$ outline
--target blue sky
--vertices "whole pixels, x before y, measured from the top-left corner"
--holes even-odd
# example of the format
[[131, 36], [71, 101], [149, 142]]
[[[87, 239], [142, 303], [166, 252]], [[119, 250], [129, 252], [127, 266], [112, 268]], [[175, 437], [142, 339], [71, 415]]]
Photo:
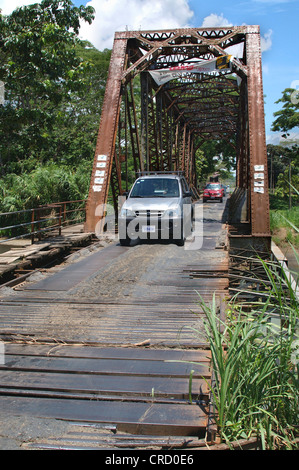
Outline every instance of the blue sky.
[[[265, 111], [267, 143], [279, 143], [279, 134], [273, 134], [270, 130], [274, 118], [272, 114], [282, 106], [274, 103], [280, 98], [284, 89], [290, 87], [299, 88], [299, 63], [298, 56], [299, 30], [298, 26], [299, 14], [299, 0], [232, 0], [228, 2], [220, 0], [92, 0], [73, 0], [74, 5], [92, 5], [96, 11], [96, 17], [92, 26], [83, 25], [81, 29], [81, 37], [89, 40], [100, 50], [112, 47], [114, 32], [129, 29], [161, 29], [185, 27], [218, 26], [224, 26], [250, 24], [261, 25], [263, 77], [265, 100]], [[17, 6], [37, 2], [32, 0], [0, 0], [0, 6], [7, 15]], [[298, 131], [295, 135], [299, 138]]]
[[281, 104], [277, 105], [273, 104], [281, 97], [281, 92], [292, 85], [299, 87], [299, 63], [297, 50], [299, 41], [299, 1], [275, 0], [245, 0], [225, 2], [217, 0], [202, 1], [190, 0], [189, 4], [195, 13], [194, 24], [201, 23], [202, 17], [210, 16], [211, 12], [222, 16], [234, 25], [251, 24], [260, 24], [262, 38], [269, 38], [264, 44], [264, 50], [262, 54], [264, 92], [265, 96], [265, 113], [267, 141], [277, 143], [277, 136], [270, 137], [270, 129], [274, 118], [273, 113], [281, 108]]

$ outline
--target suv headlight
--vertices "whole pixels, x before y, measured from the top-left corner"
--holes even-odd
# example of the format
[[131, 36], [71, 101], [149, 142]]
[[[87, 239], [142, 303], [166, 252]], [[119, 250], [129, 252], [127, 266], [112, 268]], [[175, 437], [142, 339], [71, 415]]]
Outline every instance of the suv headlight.
[[164, 217], [169, 217], [176, 218], [181, 217], [181, 210], [180, 206], [174, 206], [174, 207], [169, 209], [164, 212]]
[[135, 212], [129, 209], [122, 208], [120, 213], [120, 217], [124, 217], [122, 218], [129, 217], [135, 217]]

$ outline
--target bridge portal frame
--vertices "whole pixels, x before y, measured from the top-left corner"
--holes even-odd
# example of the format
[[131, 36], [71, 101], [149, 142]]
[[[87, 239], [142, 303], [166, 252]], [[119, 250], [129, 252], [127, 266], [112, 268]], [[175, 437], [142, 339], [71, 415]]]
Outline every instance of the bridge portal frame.
[[[237, 194], [232, 196], [232, 207], [238, 203], [240, 193], [246, 196], [246, 214], [243, 220], [249, 228], [246, 236], [270, 240], [270, 234], [268, 184], [261, 55], [260, 32], [259, 26], [243, 26], [227, 28], [196, 28], [156, 31], [128, 31], [115, 33], [114, 41], [104, 99], [86, 210], [85, 232], [102, 232], [109, 187], [111, 183], [115, 209], [117, 197], [124, 192], [124, 179], [122, 165], [128, 173], [127, 158], [123, 156], [124, 139], [123, 132], [130, 134], [130, 150], [133, 155], [135, 171], [142, 170], [181, 169], [185, 171], [189, 183], [196, 186], [195, 156], [196, 148], [194, 137], [199, 133], [202, 138], [230, 139], [232, 135], [236, 135], [237, 185]], [[226, 107], [222, 101], [210, 101], [210, 113], [200, 105], [200, 93], [204, 96], [218, 92], [224, 82], [228, 83], [227, 77], [221, 75], [211, 93], [207, 87], [213, 87], [213, 82], [204, 75], [200, 77], [202, 89], [188, 101], [186, 93], [185, 107], [180, 109], [178, 104], [184, 93], [183, 88], [172, 98], [170, 86], [157, 86], [148, 72], [154, 68], [159, 69], [188, 63], [193, 60], [230, 56], [231, 46], [243, 45], [243, 57], [230, 57], [231, 71], [241, 82], [238, 92], [230, 91]], [[140, 75], [141, 89], [141, 123], [138, 122], [133, 90], [134, 77]], [[170, 146], [170, 154], [163, 146]]]

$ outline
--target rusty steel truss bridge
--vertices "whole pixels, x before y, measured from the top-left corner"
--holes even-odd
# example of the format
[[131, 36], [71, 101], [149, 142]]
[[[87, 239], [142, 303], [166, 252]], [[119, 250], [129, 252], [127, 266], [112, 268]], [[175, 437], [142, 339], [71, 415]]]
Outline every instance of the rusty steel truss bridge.
[[[270, 284], [263, 260], [271, 262], [279, 274], [287, 260], [278, 249], [271, 252], [268, 185], [261, 61], [260, 33], [258, 25], [226, 28], [117, 32], [115, 36], [95, 153], [83, 234], [81, 225], [69, 227], [67, 214], [78, 212], [86, 201], [68, 201], [23, 211], [30, 214], [31, 221], [12, 226], [8, 221], [2, 230], [32, 226], [30, 234], [16, 236], [1, 243], [31, 236], [29, 240], [0, 255], [0, 281], [9, 277], [0, 294], [0, 445], [39, 449], [137, 449], [186, 450], [237, 448], [260, 449], [257, 437], [245, 441], [218, 445], [217, 413], [213, 389], [215, 381], [210, 344], [204, 334], [206, 310], [203, 305], [213, 302], [220, 329], [226, 320], [227, 301], [240, 294], [246, 308], [256, 300], [271, 298]], [[204, 208], [202, 245], [192, 250], [193, 240], [186, 241], [187, 249], [173, 244], [144, 243], [137, 247], [122, 246], [113, 238], [108, 242], [104, 236], [95, 242], [94, 234], [104, 231], [108, 204], [113, 199], [114, 209], [118, 210], [118, 197], [128, 190], [138, 171], [183, 171], [196, 197], [199, 182], [196, 174], [197, 152], [206, 140], [230, 143], [236, 159], [236, 188], [224, 207], [220, 204], [195, 204]], [[58, 236], [44, 237], [47, 230], [58, 230]], [[90, 243], [90, 250], [80, 248]], [[279, 321], [274, 310], [273, 321]]]
[[115, 36], [102, 111], [87, 205], [85, 232], [93, 232], [98, 223], [102, 227], [109, 190], [116, 209], [118, 196], [128, 189], [128, 161], [133, 162], [135, 173], [139, 170], [154, 171], [184, 171], [189, 184], [196, 190], [197, 185], [196, 166], [196, 151], [207, 140], [227, 141], [232, 147], [236, 158], [236, 188], [230, 200], [230, 221], [236, 224], [235, 236], [269, 244], [270, 236], [268, 186], [260, 37], [259, 25], [223, 28], [195, 28], [154, 31], [133, 31], [117, 32]]

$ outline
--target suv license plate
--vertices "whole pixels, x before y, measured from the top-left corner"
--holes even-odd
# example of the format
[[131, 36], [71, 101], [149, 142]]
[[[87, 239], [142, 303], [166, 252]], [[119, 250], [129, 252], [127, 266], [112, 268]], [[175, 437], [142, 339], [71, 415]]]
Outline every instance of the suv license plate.
[[142, 226], [142, 232], [145, 233], [154, 233], [155, 231], [155, 226]]

